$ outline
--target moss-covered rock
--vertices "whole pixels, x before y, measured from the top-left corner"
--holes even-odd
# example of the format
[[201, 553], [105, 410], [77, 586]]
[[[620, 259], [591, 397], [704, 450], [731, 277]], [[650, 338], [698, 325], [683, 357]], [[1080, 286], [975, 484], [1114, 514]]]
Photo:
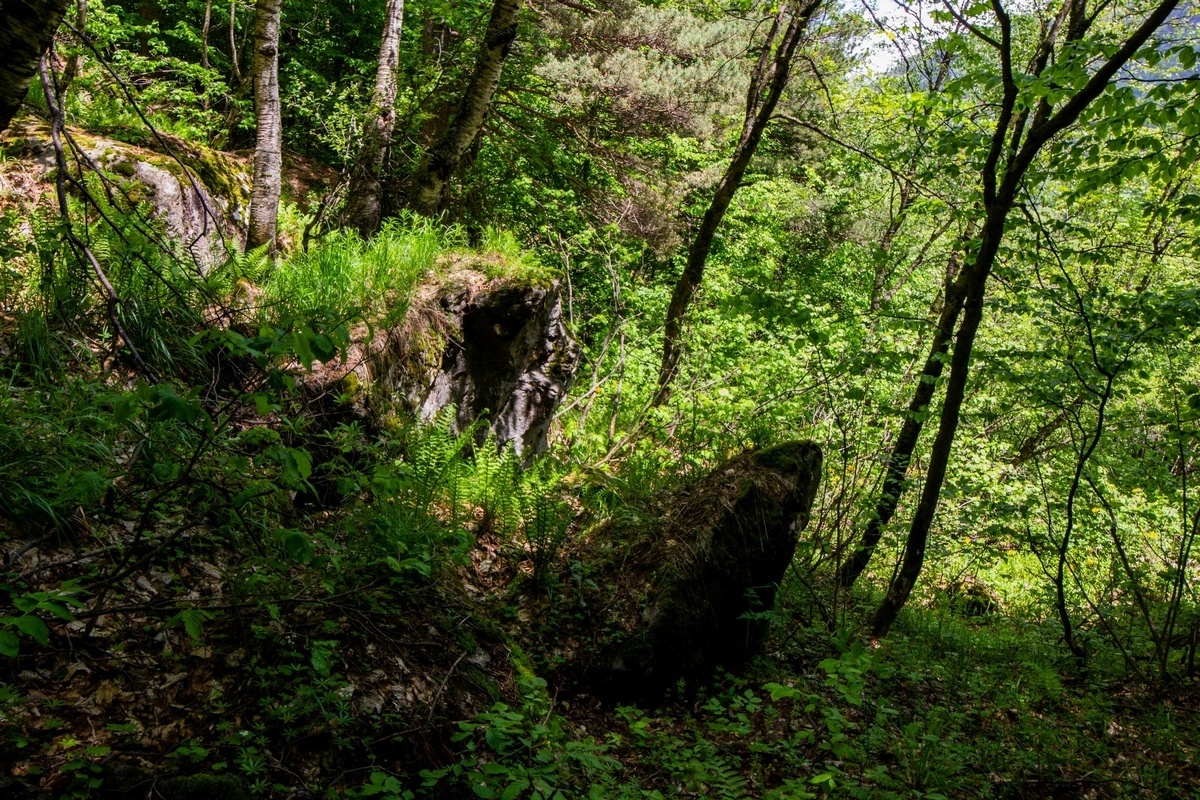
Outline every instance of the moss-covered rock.
[[[491, 432], [500, 444], [511, 443], [518, 454], [527, 456], [546, 451], [548, 430], [555, 412], [571, 386], [579, 364], [580, 348], [564, 324], [561, 287], [555, 282], [543, 283], [543, 273], [489, 276], [473, 265], [456, 264], [443, 275], [432, 275], [416, 289], [400, 324], [361, 326], [354, 334], [355, 341], [343, 358], [320, 366], [300, 378], [313, 399], [334, 399], [383, 428], [396, 405], [428, 422], [452, 405], [457, 411], [451, 427], [458, 434], [486, 415], [490, 424], [479, 429], [480, 442]], [[330, 410], [327, 418], [338, 419]]]
[[664, 500], [664, 513], [658, 518], [609, 522], [590, 534], [594, 591], [582, 597], [581, 609], [585, 630], [575, 632], [583, 643], [567, 670], [582, 689], [615, 700], [648, 700], [682, 680], [690, 682], [705, 680], [718, 668], [736, 668], [761, 651], [778, 585], [791, 562], [799, 534], [807, 524], [820, 479], [822, 456], [820, 448], [812, 442], [791, 442], [738, 455], [680, 493]]

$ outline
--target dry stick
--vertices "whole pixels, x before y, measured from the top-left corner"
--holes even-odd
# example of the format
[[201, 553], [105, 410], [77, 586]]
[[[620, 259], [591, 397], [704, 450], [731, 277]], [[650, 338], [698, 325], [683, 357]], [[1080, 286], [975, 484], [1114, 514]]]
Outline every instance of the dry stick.
[[45, 98], [52, 116], [51, 137], [54, 148], [57, 168], [56, 181], [56, 191], [60, 214], [68, 241], [77, 255], [82, 255], [90, 265], [107, 298], [106, 305], [110, 322], [121, 340], [125, 343], [135, 363], [137, 370], [152, 382], [158, 382], [154, 370], [145, 362], [120, 321], [117, 311], [120, 303], [120, 298], [95, 256], [87, 246], [75, 233], [71, 222], [66, 191], [67, 164], [60, 137], [64, 124], [61, 108], [57, 100], [47, 65], [47, 60], [44, 55], [39, 62], [39, 70]]

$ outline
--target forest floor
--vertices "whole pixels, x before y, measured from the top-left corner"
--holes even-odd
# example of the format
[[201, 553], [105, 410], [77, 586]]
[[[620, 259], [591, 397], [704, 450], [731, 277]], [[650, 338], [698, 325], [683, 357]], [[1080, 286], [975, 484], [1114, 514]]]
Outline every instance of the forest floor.
[[[485, 535], [463, 563], [441, 573], [440, 580], [397, 587], [379, 579], [331, 592], [319, 560], [269, 578], [270, 587], [252, 585], [266, 563], [204, 544], [197, 532], [156, 548], [148, 560], [53, 630], [46, 643], [0, 663], [0, 724], [3, 797], [71, 797], [185, 797], [171, 776], [235, 775], [254, 797], [460, 797], [471, 790], [479, 797], [700, 798], [1024, 798], [1195, 797], [1200, 784], [1200, 708], [1194, 686], [1157, 684], [1101, 662], [1085, 672], [1067, 658], [1050, 623], [919, 606], [907, 610], [898, 629], [883, 642], [869, 642], [779, 618], [767, 654], [738, 676], [729, 674], [702, 688], [679, 686], [660, 707], [610, 706], [537, 677], [554, 663], [553, 624], [530, 619], [557, 601], [535, 592], [521, 555], [511, 544]], [[56, 546], [46, 543], [23, 554], [16, 567], [43, 582], [29, 589], [46, 591], [113, 551], [132, 552], [130, 526], [116, 525]]]

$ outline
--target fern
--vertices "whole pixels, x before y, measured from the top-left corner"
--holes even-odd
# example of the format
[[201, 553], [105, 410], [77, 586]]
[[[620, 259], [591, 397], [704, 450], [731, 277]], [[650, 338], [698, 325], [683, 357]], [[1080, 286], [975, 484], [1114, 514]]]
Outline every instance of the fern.
[[535, 580], [542, 585], [548, 584], [551, 578], [553, 565], [566, 538], [572, 516], [572, 508], [563, 500], [562, 476], [554, 472], [552, 461], [542, 461], [523, 476], [521, 499], [524, 538], [534, 569]]
[[522, 515], [521, 490], [519, 464], [512, 448], [498, 448], [494, 434], [489, 434], [487, 440], [475, 450], [469, 481], [469, 501], [483, 512], [483, 518], [480, 523], [480, 532], [493, 530], [505, 536], [515, 535], [520, 526]]

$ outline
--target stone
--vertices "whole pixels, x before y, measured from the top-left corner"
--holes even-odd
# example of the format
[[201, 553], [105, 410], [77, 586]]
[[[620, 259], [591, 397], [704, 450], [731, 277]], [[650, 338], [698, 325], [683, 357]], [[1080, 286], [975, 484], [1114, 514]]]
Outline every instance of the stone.
[[584, 598], [586, 626], [580, 637], [597, 643], [579, 648], [583, 662], [574, 665], [576, 687], [613, 701], [653, 701], [681, 680], [692, 685], [711, 677], [719, 668], [734, 669], [762, 652], [778, 586], [791, 563], [798, 537], [807, 524], [820, 481], [822, 452], [813, 442], [792, 442], [740, 454], [662, 504], [663, 514], [649, 521], [609, 521], [589, 537], [595, 551], [590, 564], [597, 597]]
[[420, 406], [420, 418], [427, 423], [452, 404], [456, 409], [454, 432], [465, 430], [477, 420], [486, 417], [498, 443], [511, 443], [517, 455], [526, 457], [547, 451], [549, 427], [555, 411], [572, 384], [579, 362], [580, 349], [564, 325], [559, 285], [555, 283], [548, 286], [510, 285], [479, 293], [464, 290], [442, 297], [442, 308], [457, 323], [443, 350], [441, 364]]
[[362, 326], [353, 333], [354, 342], [342, 358], [318, 366], [302, 380], [310, 397], [337, 397], [354, 414], [384, 428], [398, 408], [428, 424], [453, 407], [452, 432], [459, 434], [485, 418], [475, 436], [480, 444], [492, 433], [499, 445], [509, 444], [526, 460], [548, 449], [548, 432], [555, 412], [571, 386], [579, 365], [580, 348], [563, 321], [561, 286], [554, 280], [533, 280], [519, 274], [490, 276], [461, 262], [447, 267], [445, 274], [429, 276], [415, 291], [403, 320], [393, 327]]
[[[163, 143], [152, 141], [158, 150], [76, 131], [71, 131], [83, 157], [105, 172], [118, 186], [117, 195], [124, 194], [129, 200], [145, 203], [162, 225], [168, 239], [179, 242], [190, 261], [203, 273], [225, 262], [232, 247], [239, 250], [244, 246], [244, 227], [248, 206], [251, 175], [244, 159], [187, 142], [168, 134], [159, 134]], [[49, 192], [56, 163], [49, 127], [45, 122], [23, 119], [8, 132], [7, 138], [19, 143], [22, 153], [43, 169], [42, 184]]]

